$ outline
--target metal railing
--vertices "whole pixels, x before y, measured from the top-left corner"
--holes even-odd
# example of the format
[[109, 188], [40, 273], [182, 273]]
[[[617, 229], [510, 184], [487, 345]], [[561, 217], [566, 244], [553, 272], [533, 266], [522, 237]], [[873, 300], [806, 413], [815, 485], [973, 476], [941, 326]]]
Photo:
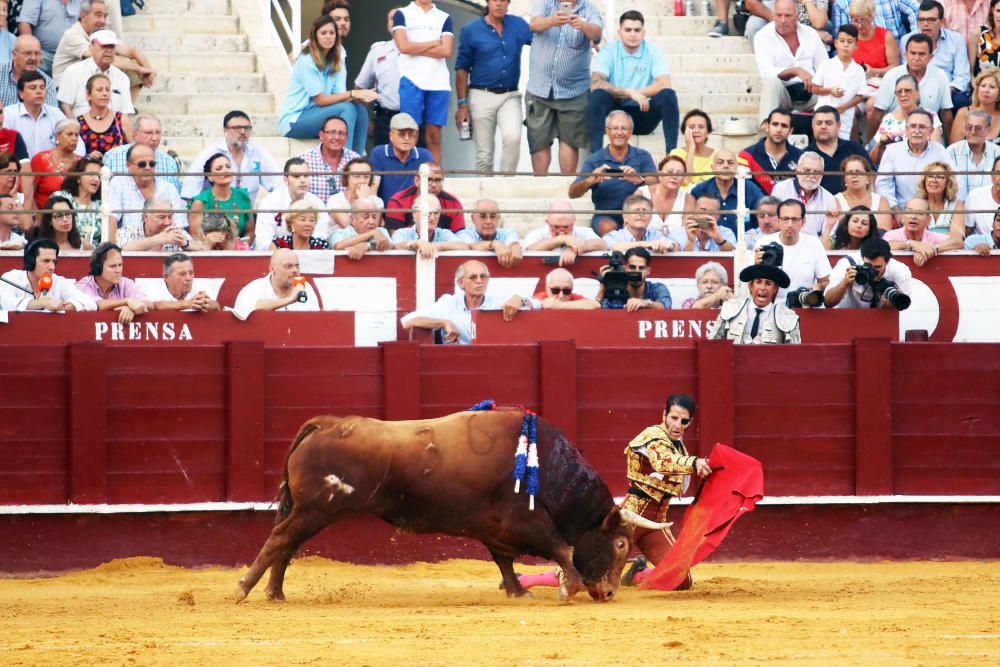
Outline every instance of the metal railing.
[[259, 0], [265, 29], [269, 33], [267, 36], [275, 39], [282, 44], [288, 52], [297, 50], [302, 41], [302, 33], [301, 29], [302, 17], [301, 0]]

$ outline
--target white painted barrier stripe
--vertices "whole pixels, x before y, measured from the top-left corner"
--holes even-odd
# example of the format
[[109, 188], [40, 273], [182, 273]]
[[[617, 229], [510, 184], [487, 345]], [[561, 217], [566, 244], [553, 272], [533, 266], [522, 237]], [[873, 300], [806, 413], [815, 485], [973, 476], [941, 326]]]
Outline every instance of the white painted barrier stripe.
[[[68, 504], [54, 505], [0, 505], [0, 515], [108, 514], [125, 514], [179, 512], [218, 512], [273, 511], [277, 508], [273, 502], [206, 502], [178, 504], [105, 504], [83, 505]], [[1000, 496], [986, 495], [981, 496], [925, 495], [889, 495], [885, 496], [799, 496], [765, 497], [757, 505], [865, 505], [888, 504], [1000, 504]], [[690, 505], [692, 497], [672, 500], [673, 505]], [[619, 503], [623, 501], [623, 496], [615, 499]]]

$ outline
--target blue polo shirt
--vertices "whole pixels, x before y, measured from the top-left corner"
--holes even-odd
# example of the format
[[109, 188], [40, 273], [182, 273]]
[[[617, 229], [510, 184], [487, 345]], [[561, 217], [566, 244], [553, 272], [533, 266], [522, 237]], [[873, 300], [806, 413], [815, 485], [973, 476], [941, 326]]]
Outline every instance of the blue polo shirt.
[[628, 53], [620, 39], [602, 48], [593, 62], [592, 72], [605, 75], [612, 85], [632, 89], [641, 89], [651, 84], [656, 78], [670, 74], [668, 64], [660, 49], [644, 40], [634, 53]]
[[[735, 211], [737, 207], [737, 189], [735, 181], [731, 188], [728, 197], [723, 198], [719, 189], [715, 177], [697, 184], [691, 191], [692, 196], [696, 198], [707, 193], [713, 194], [722, 200], [721, 211]], [[755, 182], [749, 179], [746, 183], [746, 207], [751, 210], [756, 210], [758, 200], [764, 196], [763, 192]], [[719, 227], [726, 227], [735, 234], [736, 230], [735, 213], [723, 213], [718, 220]], [[746, 227], [748, 229], [757, 228], [756, 216], [752, 216]]]
[[[640, 173], [652, 173], [657, 171], [655, 162], [648, 151], [629, 145], [624, 161], [613, 159], [608, 146], [588, 156], [580, 170], [584, 173], [592, 172], [602, 165], [606, 164], [613, 168], [620, 168], [624, 166], [630, 166]], [[621, 178], [612, 177], [591, 187], [591, 197], [595, 208], [599, 210], [621, 209], [625, 199], [641, 187]], [[622, 214], [593, 215], [592, 224], [602, 217], [615, 218], [620, 228], [623, 224]], [[589, 176], [578, 176], [575, 181], [583, 180]]]
[[[506, 245], [515, 243], [519, 243], [519, 236], [513, 229], [499, 228], [496, 231], [495, 239]], [[474, 227], [463, 229], [456, 233], [456, 238], [461, 241], [468, 243], [480, 242], [484, 240], [476, 229]]]
[[[398, 229], [393, 233], [391, 239], [393, 243], [406, 242], [420, 240], [415, 226]], [[433, 243], [448, 242], [458, 240], [455, 234], [449, 230], [438, 226], [428, 241]]]
[[517, 89], [519, 84], [522, 47], [532, 44], [533, 34], [524, 18], [507, 14], [503, 20], [502, 35], [482, 17], [469, 23], [461, 30], [458, 54], [455, 64], [455, 70], [464, 70], [470, 73], [469, 85], [488, 88], [506, 88]]
[[393, 195], [413, 185], [416, 172], [420, 165], [433, 160], [431, 153], [425, 149], [414, 147], [410, 152], [405, 161], [400, 161], [396, 156], [391, 144], [383, 144], [373, 148], [370, 158], [373, 171], [406, 171], [412, 173], [404, 174], [381, 174], [377, 196], [387, 203]]

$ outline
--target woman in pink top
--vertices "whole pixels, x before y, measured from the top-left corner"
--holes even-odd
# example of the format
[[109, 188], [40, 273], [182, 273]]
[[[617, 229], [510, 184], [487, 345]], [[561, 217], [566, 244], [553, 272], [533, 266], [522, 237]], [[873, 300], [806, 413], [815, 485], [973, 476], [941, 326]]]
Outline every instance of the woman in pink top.
[[882, 238], [887, 241], [893, 251], [913, 251], [915, 265], [920, 267], [937, 255], [948, 250], [961, 249], [963, 245], [963, 240], [928, 230], [930, 222], [929, 206], [926, 200], [918, 198], [907, 200], [904, 211], [897, 216], [901, 223], [901, 227], [885, 233]]
[[124, 324], [131, 322], [135, 315], [145, 313], [155, 307], [134, 281], [123, 276], [123, 260], [120, 247], [112, 243], [99, 244], [91, 256], [89, 274], [77, 281], [77, 288], [94, 298], [98, 305], [98, 310], [115, 310], [119, 312], [118, 321]]

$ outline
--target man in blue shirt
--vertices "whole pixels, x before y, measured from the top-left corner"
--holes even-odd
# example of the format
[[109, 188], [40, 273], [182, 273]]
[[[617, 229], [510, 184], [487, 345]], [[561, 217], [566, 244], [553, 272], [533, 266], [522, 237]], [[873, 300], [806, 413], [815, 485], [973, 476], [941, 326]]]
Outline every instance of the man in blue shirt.
[[464, 125], [469, 124], [475, 146], [477, 170], [487, 174], [492, 172], [494, 164], [494, 138], [498, 126], [501, 138], [500, 171], [515, 171], [520, 154], [520, 144], [522, 129], [521, 96], [519, 88], [521, 49], [532, 42], [533, 35], [525, 19], [508, 14], [510, 0], [487, 0], [487, 15], [466, 25], [461, 31], [458, 55], [455, 65], [457, 104], [455, 122], [461, 134]]
[[390, 120], [390, 144], [375, 146], [372, 150], [370, 157], [373, 172], [396, 171], [406, 171], [410, 173], [390, 174], [381, 174], [377, 194], [386, 203], [398, 192], [412, 185], [415, 174], [420, 165], [433, 159], [429, 151], [425, 149], [421, 150], [415, 146], [420, 131], [416, 122], [408, 113], [400, 112]]
[[[737, 233], [736, 220], [735, 214], [731, 212], [737, 209], [737, 189], [735, 179], [737, 164], [737, 157], [733, 152], [727, 149], [719, 149], [714, 155], [712, 161], [712, 170], [715, 175], [714, 178], [701, 182], [691, 190], [691, 194], [697, 199], [704, 194], [709, 194], [718, 198], [721, 203], [721, 211], [731, 211], [722, 215], [717, 221], [720, 226], [727, 228], [735, 234]], [[753, 180], [747, 180], [745, 190], [746, 206], [748, 210], [756, 210], [757, 201], [765, 195]], [[756, 220], [751, 218], [750, 223], [746, 225], [747, 230], [756, 226]]]
[[925, 0], [919, 5], [918, 16], [918, 26], [914, 26], [915, 30], [902, 38], [899, 49], [905, 53], [908, 42], [916, 34], [923, 34], [929, 37], [932, 43], [932, 56], [930, 64], [939, 68], [948, 76], [953, 110], [968, 106], [971, 102], [970, 93], [970, 80], [971, 72], [966, 35], [944, 28], [944, 6], [936, 0]]
[[649, 282], [648, 278], [651, 266], [651, 255], [647, 249], [642, 247], [635, 247], [628, 250], [624, 256], [623, 267], [626, 273], [638, 274], [639, 280], [626, 282], [626, 294], [611, 294], [607, 288], [609, 267], [601, 267], [602, 285], [598, 291], [597, 298], [601, 303], [602, 308], [611, 309], [621, 309], [631, 312], [642, 309], [670, 309], [672, 305], [671, 295], [666, 285], [658, 282]]
[[661, 51], [655, 46], [645, 41], [644, 17], [639, 11], [631, 10], [622, 14], [619, 21], [619, 40], [608, 45], [600, 51], [592, 67], [590, 100], [588, 108], [588, 125], [592, 153], [601, 149], [603, 142], [603, 123], [608, 114], [615, 109], [624, 110], [634, 120], [634, 132], [641, 135], [651, 134], [662, 121], [666, 154], [674, 149], [677, 143], [679, 116], [677, 98], [671, 84], [667, 62]]
[[[574, 199], [580, 197], [590, 189], [595, 210], [621, 210], [625, 199], [644, 184], [654, 188], [657, 181], [656, 165], [648, 151], [630, 145], [629, 141], [633, 133], [633, 122], [629, 114], [621, 110], [611, 112], [606, 118], [605, 129], [609, 140], [609, 145], [594, 152], [586, 159], [580, 170], [590, 175], [577, 177], [569, 188], [569, 197]], [[623, 226], [623, 219], [621, 213], [594, 213], [591, 226], [600, 237]]]

